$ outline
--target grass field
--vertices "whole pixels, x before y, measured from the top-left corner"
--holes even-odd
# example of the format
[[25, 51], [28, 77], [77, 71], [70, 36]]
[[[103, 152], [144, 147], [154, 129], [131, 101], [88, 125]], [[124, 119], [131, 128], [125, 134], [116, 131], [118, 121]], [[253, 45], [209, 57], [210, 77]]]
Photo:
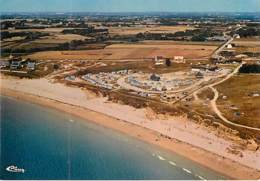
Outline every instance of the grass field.
[[28, 56], [29, 58], [38, 59], [59, 59], [57, 60], [64, 59], [99, 60], [130, 60], [147, 59], [151, 59], [158, 55], [166, 57], [183, 56], [188, 59], [193, 59], [206, 58], [210, 56], [213, 51], [217, 48], [217, 46], [205, 45], [180, 44], [171, 42], [167, 44], [158, 44], [155, 42], [150, 42], [148, 43], [124, 44], [115, 44], [108, 46], [104, 49], [96, 50], [72, 51], [57, 51], [39, 52]]
[[[227, 81], [221, 84], [216, 87], [220, 93], [220, 97], [217, 102], [218, 106], [221, 111], [227, 118], [233, 122], [241, 124], [260, 128], [260, 97], [252, 97], [252, 93], [256, 92], [260, 93], [260, 76], [251, 74], [240, 74], [240, 75], [233, 77]], [[227, 96], [227, 99], [223, 99], [223, 96]]]
[[214, 97], [214, 92], [209, 88], [207, 88], [198, 93], [198, 97], [203, 100], [212, 100]]

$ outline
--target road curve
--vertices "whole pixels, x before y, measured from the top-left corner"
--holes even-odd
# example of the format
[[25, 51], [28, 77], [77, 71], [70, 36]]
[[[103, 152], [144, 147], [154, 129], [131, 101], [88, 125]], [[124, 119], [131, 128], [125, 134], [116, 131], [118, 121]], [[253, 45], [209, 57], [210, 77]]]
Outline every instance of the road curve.
[[206, 88], [211, 88], [214, 94], [214, 96], [213, 100], [210, 101], [210, 105], [215, 114], [223, 121], [228, 124], [238, 127], [247, 129], [256, 131], [260, 131], [260, 128], [257, 128], [243, 125], [235, 123], [234, 123], [230, 121], [222, 115], [221, 111], [218, 108], [216, 103], [219, 96], [219, 93], [216, 88], [213, 87], [217, 85], [218, 85], [224, 82], [236, 74], [243, 65], [246, 62], [244, 62], [238, 66], [234, 71], [226, 76], [226, 77], [219, 81], [203, 87], [194, 92], [193, 95], [195, 99], [195, 100], [199, 100], [198, 96], [197, 95], [198, 92]]
[[213, 110], [221, 120], [228, 124], [238, 127], [244, 128], [257, 131], [260, 131], [260, 129], [258, 128], [247, 126], [235, 123], [232, 122], [225, 118], [220, 111], [217, 106], [216, 102], [219, 96], [219, 92], [214, 87], [210, 87], [214, 93], [214, 96], [213, 100], [211, 100], [210, 104]]

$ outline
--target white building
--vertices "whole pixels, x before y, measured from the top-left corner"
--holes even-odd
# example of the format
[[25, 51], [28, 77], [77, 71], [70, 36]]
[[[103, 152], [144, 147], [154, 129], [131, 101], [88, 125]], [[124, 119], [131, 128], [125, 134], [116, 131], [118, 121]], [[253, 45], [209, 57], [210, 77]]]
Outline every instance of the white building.
[[163, 65], [165, 60], [162, 56], [155, 56], [155, 65]]
[[186, 63], [185, 58], [184, 60], [184, 56], [174, 56], [174, 62], [177, 63]]
[[200, 69], [198, 68], [192, 68], [191, 71], [194, 72], [200, 72]]
[[174, 56], [174, 60], [184, 60], [184, 57], [182, 56]]
[[239, 34], [235, 34], [234, 36], [236, 39], [240, 39], [240, 35]]
[[230, 45], [229, 43], [227, 46], [228, 49], [231, 49], [232, 47], [231, 43]]

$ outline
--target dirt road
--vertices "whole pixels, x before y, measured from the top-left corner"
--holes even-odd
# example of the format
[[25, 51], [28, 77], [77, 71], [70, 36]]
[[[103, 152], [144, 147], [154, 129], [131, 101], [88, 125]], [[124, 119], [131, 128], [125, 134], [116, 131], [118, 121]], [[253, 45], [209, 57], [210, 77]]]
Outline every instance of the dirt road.
[[215, 114], [223, 121], [226, 123], [237, 127], [246, 128], [246, 129], [260, 131], [260, 129], [258, 128], [247, 126], [235, 123], [234, 123], [230, 121], [222, 115], [221, 111], [218, 108], [216, 103], [219, 96], [219, 93], [216, 88], [213, 87], [217, 85], [218, 85], [224, 82], [229, 79], [236, 74], [243, 65], [246, 62], [244, 62], [238, 66], [234, 71], [226, 76], [226, 77], [219, 81], [203, 87], [195, 92], [194, 91], [193, 97], [194, 95], [195, 100], [199, 100], [198, 96], [197, 95], [198, 92], [206, 88], [211, 88], [211, 89], [214, 93], [214, 98], [210, 101], [210, 105]]

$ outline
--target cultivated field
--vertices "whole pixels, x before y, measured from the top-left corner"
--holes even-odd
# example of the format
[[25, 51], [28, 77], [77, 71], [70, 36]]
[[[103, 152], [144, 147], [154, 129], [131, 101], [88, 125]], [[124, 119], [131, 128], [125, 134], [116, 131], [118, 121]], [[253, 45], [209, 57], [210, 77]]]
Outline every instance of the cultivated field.
[[3, 41], [1, 41], [1, 47], [8, 48], [15, 48], [24, 49], [41, 47], [52, 46], [54, 47], [58, 45], [63, 43], [70, 42], [73, 40], [84, 40], [89, 38], [84, 36], [73, 34], [61, 34], [57, 33], [59, 34], [52, 34], [49, 36], [45, 36], [38, 39], [32, 41], [28, 40], [24, 41], [25, 37], [15, 37], [7, 39], [6, 39]]
[[141, 26], [129, 27], [110, 27], [109, 29], [109, 33], [112, 35], [135, 35], [139, 33], [143, 33], [147, 32], [152, 33], [174, 33], [178, 31], [184, 31], [189, 29], [190, 30], [195, 29], [194, 27], [188, 26], [168, 26], [147, 26], [139, 25]]
[[236, 39], [232, 42], [237, 46], [246, 46], [251, 47], [260, 46], [260, 38], [243, 38], [239, 39]]
[[[10, 49], [19, 49], [26, 50], [26, 51], [33, 48], [54, 48], [64, 43], [68, 43], [74, 40], [84, 40], [90, 38], [88, 37], [75, 34], [64, 34], [61, 32], [65, 29], [72, 29], [70, 28], [46, 28], [44, 29], [15, 29], [9, 30], [7, 31], [11, 33], [26, 32], [37, 33], [35, 32], [43, 33], [47, 33], [50, 35], [48, 36], [44, 36], [36, 39], [30, 40], [32, 39], [26, 39], [26, 36], [17, 36], [10, 38], [5, 39], [1, 41], [1, 48]], [[17, 53], [14, 50], [13, 53]]]
[[236, 53], [240, 54], [241, 53], [249, 52], [254, 53], [259, 53], [260, 51], [260, 38], [243, 38], [241, 39], [236, 39], [233, 43], [235, 44], [235, 48], [234, 48], [236, 52]]
[[83, 35], [71, 34], [55, 34], [57, 35], [43, 37], [32, 42], [39, 43], [64, 43], [69, 42], [73, 40], [84, 40], [88, 38], [89, 37], [81, 36]]
[[147, 59], [151, 59], [158, 55], [170, 58], [176, 56], [183, 56], [188, 59], [193, 59], [208, 58], [211, 54], [218, 46], [211, 45], [203, 45], [182, 44], [174, 43], [162, 44], [158, 44], [155, 42], [148, 43], [124, 44], [115, 44], [108, 46], [104, 49], [96, 50], [72, 51], [57, 51], [39, 52], [28, 56], [29, 58], [46, 60], [47, 59], [56, 59], [60, 60], [63, 59], [100, 60], [128, 60]]
[[247, 52], [255, 53], [259, 53], [260, 51], [260, 46], [258, 47], [236, 47], [235, 49], [237, 54], [238, 53], [239, 54]]
[[[253, 96], [253, 93], [260, 93], [260, 76], [251, 74], [240, 74], [232, 78], [216, 87], [220, 93], [220, 97], [217, 102], [219, 108], [225, 117], [233, 122], [249, 126], [256, 127], [260, 128], [260, 96]], [[223, 96], [227, 96], [224, 100]]]
[[13, 32], [21, 32], [25, 31], [30, 32], [40, 32], [55, 33], [60, 33], [65, 29], [72, 29], [70, 28], [47, 28], [43, 29], [17, 29], [7, 30], [12, 33]]

